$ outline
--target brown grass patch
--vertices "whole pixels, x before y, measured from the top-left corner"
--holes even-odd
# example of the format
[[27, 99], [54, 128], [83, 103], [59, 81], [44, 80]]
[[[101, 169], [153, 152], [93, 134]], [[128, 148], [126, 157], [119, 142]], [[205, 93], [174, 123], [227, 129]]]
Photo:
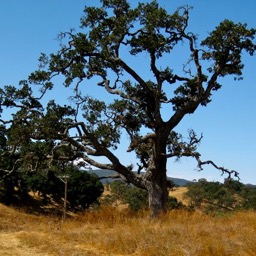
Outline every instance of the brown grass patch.
[[184, 197], [184, 195], [187, 191], [188, 190], [187, 187], [177, 187], [179, 188], [175, 188], [169, 192], [169, 195], [177, 198], [177, 200], [182, 202], [182, 203], [186, 205], [188, 204], [188, 199], [187, 201]]
[[256, 248], [256, 212], [239, 212], [228, 215], [216, 217], [202, 214], [197, 212], [191, 212], [180, 210], [172, 211], [156, 220], [149, 219], [147, 212], [141, 212], [137, 214], [132, 213], [127, 210], [123, 211], [118, 211], [111, 207], [107, 207], [78, 215], [77, 217], [68, 219], [64, 222], [59, 218], [55, 216], [36, 216], [28, 214], [0, 205], [0, 255], [47, 255], [51, 256], [64, 255], [70, 256], [91, 255], [138, 255], [142, 256], [165, 255], [189, 255], [193, 256], [222, 255], [254, 255]]

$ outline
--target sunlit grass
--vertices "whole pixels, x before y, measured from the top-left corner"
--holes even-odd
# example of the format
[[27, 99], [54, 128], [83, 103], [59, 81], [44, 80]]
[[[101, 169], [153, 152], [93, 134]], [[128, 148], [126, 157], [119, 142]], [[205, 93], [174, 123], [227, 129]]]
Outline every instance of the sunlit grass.
[[256, 248], [256, 212], [239, 212], [221, 216], [211, 216], [196, 212], [191, 212], [183, 210], [172, 211], [156, 220], [149, 219], [147, 212], [141, 212], [137, 214], [132, 213], [127, 210], [120, 211], [111, 207], [105, 207], [101, 209], [84, 213], [72, 218], [68, 218], [65, 222], [55, 216], [37, 216], [26, 214], [16, 210], [2, 206], [0, 206], [0, 234], [7, 233], [16, 237], [21, 243], [29, 248], [36, 248], [45, 255], [153, 255], [203, 255], [254, 255]]

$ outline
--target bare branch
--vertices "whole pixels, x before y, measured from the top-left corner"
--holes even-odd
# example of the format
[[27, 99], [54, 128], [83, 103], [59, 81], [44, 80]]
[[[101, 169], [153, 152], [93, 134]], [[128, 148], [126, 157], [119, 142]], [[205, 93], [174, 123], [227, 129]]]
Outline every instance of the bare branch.
[[140, 174], [142, 169], [145, 167], [145, 160], [143, 164], [144, 165], [141, 165], [137, 163], [138, 169], [137, 170], [137, 174]]
[[124, 61], [120, 59], [117, 59], [117, 60], [121, 67], [137, 81], [146, 91], [149, 91], [149, 89], [146, 82], [142, 79], [136, 71], [129, 66]]
[[104, 86], [104, 87], [107, 91], [108, 92], [111, 94], [119, 95], [121, 98], [126, 99], [133, 100], [131, 101], [138, 103], [136, 104], [140, 104], [142, 103], [138, 100], [139, 99], [135, 97], [131, 97], [124, 93], [123, 91], [116, 89], [116, 83], [118, 82], [122, 82], [121, 80], [117, 79], [114, 86], [112, 88], [110, 85], [110, 81], [108, 79], [104, 79], [102, 82], [98, 83], [98, 85], [103, 86]]
[[223, 176], [223, 174], [226, 174], [224, 173], [228, 174], [228, 178], [231, 179], [232, 174], [233, 175], [240, 180], [239, 174], [238, 172], [234, 170], [230, 170], [223, 167], [218, 166], [211, 160], [205, 161], [201, 161], [199, 157], [196, 158], [196, 159], [198, 163], [198, 166], [200, 171], [203, 170], [203, 165], [209, 165], [209, 164], [213, 166], [215, 168], [221, 171]]
[[13, 120], [3, 121], [5, 120], [0, 119], [0, 121], [1, 123], [6, 124], [13, 123]]

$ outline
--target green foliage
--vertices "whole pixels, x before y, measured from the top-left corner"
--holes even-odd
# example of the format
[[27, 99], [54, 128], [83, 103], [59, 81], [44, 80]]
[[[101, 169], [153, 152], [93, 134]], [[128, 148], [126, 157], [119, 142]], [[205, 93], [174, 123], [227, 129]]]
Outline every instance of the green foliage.
[[169, 195], [167, 205], [167, 209], [171, 209], [169, 210], [176, 209], [180, 209], [186, 207], [181, 203], [183, 202], [178, 201], [176, 197], [170, 196]]
[[138, 211], [140, 210], [148, 207], [148, 195], [147, 191], [139, 188], [133, 187], [131, 188], [129, 188], [124, 195], [124, 202], [128, 204], [130, 209], [134, 211]]
[[0, 188], [0, 202], [1, 202], [7, 205], [11, 204], [14, 200], [15, 194], [14, 183], [15, 185], [15, 180], [9, 177], [1, 181]]
[[148, 204], [148, 195], [147, 191], [143, 190], [144, 189], [137, 188], [131, 185], [129, 185], [121, 181], [114, 181], [110, 186], [113, 200], [118, 200], [122, 202], [123, 203], [128, 204], [129, 208], [134, 211], [138, 211], [144, 208], [147, 208]]
[[129, 188], [129, 186], [124, 182], [120, 180], [119, 180], [112, 182], [110, 185], [111, 193], [115, 196], [116, 200], [123, 200], [124, 197], [126, 192]]
[[204, 204], [208, 205], [210, 207], [216, 207], [219, 209], [232, 209], [234, 206], [235, 201], [234, 194], [232, 191], [222, 184], [218, 182], [208, 182], [204, 179], [200, 179], [197, 183], [193, 183], [188, 185], [188, 191], [186, 195], [190, 200], [190, 205], [193, 207], [200, 207]]
[[[101, 195], [104, 189], [102, 184], [98, 178], [95, 174], [91, 174], [86, 171], [80, 170], [76, 167], [69, 166], [64, 169], [66, 175], [68, 175], [67, 184], [67, 195], [68, 205], [70, 209], [74, 210], [82, 210], [87, 209], [93, 204], [97, 202], [97, 200]], [[46, 202], [49, 197], [58, 202], [60, 202], [64, 197], [64, 183], [65, 179], [61, 178], [64, 174], [59, 172], [53, 171], [47, 171], [42, 173], [29, 173], [26, 178], [27, 186], [33, 191], [41, 193], [43, 197]]]
[[204, 179], [200, 179], [198, 182], [192, 183], [188, 185], [188, 190], [185, 196], [189, 199], [190, 203], [190, 207], [195, 208], [199, 208], [203, 209], [208, 212], [231, 211], [237, 209], [256, 209], [256, 189], [253, 187], [249, 187], [236, 180], [230, 179], [226, 179], [224, 183], [216, 182], [209, 182]]
[[71, 168], [67, 170], [67, 172], [70, 176], [68, 180], [68, 189], [67, 198], [69, 203], [69, 207], [72, 209], [76, 209], [80, 210], [87, 209], [92, 205], [96, 203], [98, 203], [98, 198], [100, 197], [104, 190], [104, 188], [102, 184], [99, 180], [97, 175], [88, 173], [87, 171], [82, 171], [75, 168]]
[[242, 64], [241, 57], [242, 51], [247, 51], [252, 56], [256, 48], [256, 47], [253, 41], [256, 31], [255, 29], [247, 29], [247, 24], [235, 23], [229, 20], [224, 20], [214, 31], [210, 33], [209, 37], [206, 38], [201, 45], [208, 46], [210, 50], [202, 55], [206, 59], [212, 59], [216, 61], [215, 69], [210, 69], [211, 72], [219, 70], [222, 76], [229, 74], [234, 74], [240, 76], [242, 75], [242, 70], [244, 65]]
[[59, 202], [61, 202], [61, 200], [64, 196], [64, 191], [63, 184], [59, 178], [57, 177], [55, 172], [51, 170], [44, 170], [42, 171], [33, 173], [29, 172], [26, 174], [24, 176], [25, 181], [30, 191], [37, 192], [43, 197], [43, 201], [45, 204], [49, 203], [51, 197], [54, 201]]
[[256, 187], [254, 186], [252, 187], [248, 186], [243, 188], [241, 192], [241, 196], [242, 196], [244, 200], [243, 199], [241, 207], [244, 209], [248, 209], [247, 210], [251, 209], [252, 210], [256, 210]]
[[[43, 199], [43, 204], [48, 204], [52, 200], [59, 203], [63, 202], [64, 194], [64, 183], [58, 176], [58, 172], [46, 169], [35, 172], [17, 171], [6, 177], [2, 181], [0, 185], [0, 201], [7, 204], [15, 202], [21, 198], [26, 198], [29, 191], [38, 192]], [[69, 176], [68, 181], [68, 188], [67, 195], [68, 205], [71, 210], [81, 210], [88, 209], [92, 204], [97, 203], [97, 200], [101, 195], [104, 189], [102, 184], [96, 175], [80, 170], [76, 167], [66, 168], [66, 172]], [[18, 194], [20, 198], [16, 198]]]
[[[15, 170], [13, 166], [17, 163], [19, 162], [18, 156], [15, 153], [11, 156], [9, 152], [8, 140], [7, 133], [8, 133], [6, 128], [4, 125], [0, 125], [0, 202], [2, 202], [6, 204], [10, 204], [14, 201], [15, 197], [15, 187], [21, 186], [22, 184], [19, 173], [13, 171]], [[20, 189], [23, 191], [26, 189]], [[11, 170], [10, 172], [8, 171]]]

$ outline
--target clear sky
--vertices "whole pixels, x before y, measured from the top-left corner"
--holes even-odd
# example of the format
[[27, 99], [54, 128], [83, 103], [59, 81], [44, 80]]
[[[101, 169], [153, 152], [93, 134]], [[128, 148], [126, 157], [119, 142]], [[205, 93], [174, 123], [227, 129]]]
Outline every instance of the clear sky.
[[[200, 107], [194, 115], [186, 117], [176, 130], [184, 132], [185, 137], [188, 129], [192, 128], [198, 133], [203, 133], [204, 138], [199, 148], [203, 160], [214, 160], [218, 165], [239, 171], [242, 182], [256, 184], [256, 135], [255, 131], [256, 121], [256, 97], [256, 57], [245, 56], [244, 80], [236, 83], [232, 77], [223, 80], [223, 88], [213, 95], [213, 101], [205, 108]], [[37, 69], [38, 59], [41, 52], [48, 53], [55, 52], [58, 48], [57, 36], [60, 32], [79, 27], [79, 22], [85, 5], [93, 5], [98, 4], [99, 0], [46, 0], [42, 1], [28, 0], [0, 0], [0, 86], [9, 84], [17, 85], [20, 80], [26, 79], [29, 73]], [[203, 38], [219, 24], [223, 19], [230, 19], [236, 22], [247, 23], [249, 27], [256, 27], [256, 0], [215, 0], [211, 1], [203, 0], [159, 0], [160, 4], [172, 13], [178, 6], [185, 5], [193, 6], [190, 21], [190, 30]], [[210, 180], [224, 180], [219, 171], [208, 167], [202, 172], [195, 171], [196, 164], [194, 160], [185, 159], [177, 163], [170, 162], [168, 166], [168, 175], [174, 177], [180, 177], [192, 180], [193, 179], [206, 178]], [[130, 3], [137, 4], [136, 0], [131, 0]]]

